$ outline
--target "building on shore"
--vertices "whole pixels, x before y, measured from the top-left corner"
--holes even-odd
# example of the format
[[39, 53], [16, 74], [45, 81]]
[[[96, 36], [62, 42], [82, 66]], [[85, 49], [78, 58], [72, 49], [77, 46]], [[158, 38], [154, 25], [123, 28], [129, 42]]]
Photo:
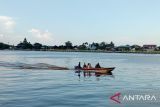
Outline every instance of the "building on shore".
[[143, 45], [143, 50], [146, 51], [155, 51], [157, 49], [157, 45], [151, 45], [145, 44], [147, 45]]
[[120, 46], [116, 47], [116, 51], [122, 51], [120, 52], [130, 51], [131, 50], [131, 46], [130, 45], [126, 45], [124, 46]]
[[134, 52], [139, 51], [143, 51], [143, 48], [141, 46], [137, 45], [132, 45], [131, 47], [131, 51]]
[[93, 44], [89, 44], [89, 46], [87, 48], [90, 50], [96, 50], [97, 47]]

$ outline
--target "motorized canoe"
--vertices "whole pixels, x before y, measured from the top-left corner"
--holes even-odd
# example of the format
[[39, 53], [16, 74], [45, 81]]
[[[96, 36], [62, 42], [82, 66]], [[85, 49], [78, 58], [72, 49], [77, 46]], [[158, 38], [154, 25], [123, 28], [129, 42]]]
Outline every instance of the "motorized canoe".
[[87, 72], [91, 72], [100, 73], [104, 74], [109, 73], [115, 69], [115, 67], [111, 67], [109, 68], [87, 68], [75, 69], [76, 70]]

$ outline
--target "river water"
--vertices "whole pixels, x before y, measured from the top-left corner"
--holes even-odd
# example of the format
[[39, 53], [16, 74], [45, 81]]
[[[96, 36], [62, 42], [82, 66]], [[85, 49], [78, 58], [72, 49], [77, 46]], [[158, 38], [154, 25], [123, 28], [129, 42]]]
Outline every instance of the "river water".
[[[146, 54], [137, 54], [103, 53], [64, 52], [51, 52], [29, 51], [0, 51], [0, 107], [114, 107], [125, 106], [132, 107], [137, 106], [137, 104], [128, 104], [126, 105], [122, 104], [118, 104], [109, 98], [117, 92], [123, 92], [126, 90], [134, 91], [153, 90], [160, 90], [160, 55]], [[79, 76], [74, 70], [64, 70], [30, 69], [23, 69], [15, 68], [14, 65], [27, 64], [39, 64], [39, 63], [71, 68], [78, 64], [78, 62], [86, 63], [90, 62], [93, 66], [98, 62], [105, 67], [117, 67], [113, 72], [112, 71], [113, 75], [108, 75], [96, 76], [94, 75], [84, 76], [82, 72]], [[160, 103], [155, 103], [153, 104], [141, 104], [141, 106], [149, 107], [153, 106], [158, 107]]]

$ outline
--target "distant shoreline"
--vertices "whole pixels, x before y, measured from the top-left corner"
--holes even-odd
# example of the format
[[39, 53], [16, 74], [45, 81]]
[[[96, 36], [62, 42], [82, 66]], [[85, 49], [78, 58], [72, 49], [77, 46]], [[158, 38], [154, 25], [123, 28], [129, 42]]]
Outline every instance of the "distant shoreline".
[[[98, 50], [62, 50], [60, 49], [56, 50], [58, 49], [50, 50], [44, 50], [40, 49], [42, 50], [38, 50], [24, 49], [20, 49], [22, 50], [18, 49], [17, 50], [13, 49], [13, 50], [6, 49], [4, 50], [11, 51], [42, 51], [57, 52], [89, 52], [93, 53], [91, 52], [96, 53], [126, 53], [141, 54], [160, 54], [160, 51], [112, 51]], [[3, 51], [2, 49], [1, 51]]]
[[147, 44], [142, 46], [136, 45], [127, 45], [115, 46], [113, 42], [112, 41], [109, 43], [104, 42], [96, 43], [95, 42], [91, 43], [91, 44], [87, 42], [83, 43], [80, 45], [73, 45], [71, 41], [69, 41], [65, 42], [65, 45], [59, 45], [50, 46], [44, 45], [40, 43], [37, 42], [33, 44], [29, 43], [25, 37], [23, 41], [16, 45], [16, 46], [3, 43], [0, 43], [0, 50], [6, 49], [7, 50], [11, 50], [28, 51], [46, 51], [63, 52], [86, 52], [103, 53], [126, 53], [143, 54], [160, 54], [160, 46], [158, 47], [157, 45], [153, 44], [149, 45]]

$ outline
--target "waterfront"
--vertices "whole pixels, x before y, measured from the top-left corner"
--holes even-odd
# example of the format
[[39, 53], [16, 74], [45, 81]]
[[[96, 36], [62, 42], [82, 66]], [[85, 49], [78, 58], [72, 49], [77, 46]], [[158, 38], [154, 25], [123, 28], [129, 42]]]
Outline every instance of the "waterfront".
[[[0, 66], [0, 106], [5, 107], [35, 107], [39, 106], [46, 107], [82, 107], [80, 106], [89, 107], [94, 107], [101, 106], [99, 107], [114, 106], [120, 106], [111, 101], [110, 101], [109, 97], [115, 93], [127, 90], [131, 90], [135, 91], [142, 90], [156, 90], [160, 88], [159, 82], [160, 80], [160, 76], [159, 72], [160, 68], [159, 64], [160, 62], [160, 54], [132, 54], [112, 53], [108, 53], [68, 52], [60, 52], [38, 51], [0, 51], [0, 60], [1, 66], [8, 63], [21, 64], [19, 63], [31, 64], [42, 63], [73, 68], [73, 66], [79, 62], [90, 62], [93, 66], [98, 62], [105, 67], [117, 67], [114, 71], [112, 76], [109, 75], [97, 77], [95, 76], [88, 76], [84, 77], [82, 74], [80, 77], [72, 70], [65, 71], [51, 70], [38, 70], [16, 69], [11, 67]], [[151, 106], [158, 106], [158, 103]], [[147, 105], [149, 107], [152, 105]]]

